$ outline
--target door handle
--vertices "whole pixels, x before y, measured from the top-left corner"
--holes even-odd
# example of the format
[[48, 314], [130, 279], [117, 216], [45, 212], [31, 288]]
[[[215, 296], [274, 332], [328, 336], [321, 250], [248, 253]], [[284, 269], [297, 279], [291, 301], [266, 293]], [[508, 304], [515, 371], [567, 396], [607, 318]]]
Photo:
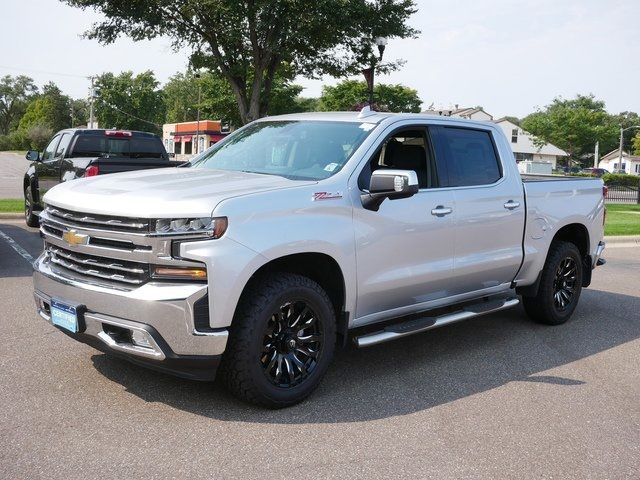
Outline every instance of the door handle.
[[452, 213], [452, 208], [440, 205], [431, 210], [431, 214], [435, 216], [442, 217], [451, 213]]
[[504, 204], [504, 208], [509, 210], [513, 210], [519, 207], [520, 205], [520, 203], [516, 201], [510, 200]]

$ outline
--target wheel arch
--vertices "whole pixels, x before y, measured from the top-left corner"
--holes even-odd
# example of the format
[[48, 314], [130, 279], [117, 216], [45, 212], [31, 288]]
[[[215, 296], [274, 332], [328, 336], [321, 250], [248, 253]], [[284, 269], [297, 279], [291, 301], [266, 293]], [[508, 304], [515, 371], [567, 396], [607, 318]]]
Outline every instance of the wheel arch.
[[325, 253], [315, 252], [306, 252], [289, 254], [272, 259], [259, 267], [251, 276], [245, 285], [240, 296], [241, 301], [251, 283], [264, 276], [278, 272], [295, 273], [309, 278], [317, 283], [324, 289], [331, 300], [335, 312], [337, 324], [337, 332], [339, 336], [339, 341], [346, 342], [349, 313], [345, 311], [346, 301], [346, 286], [344, 273], [338, 262], [331, 256]]

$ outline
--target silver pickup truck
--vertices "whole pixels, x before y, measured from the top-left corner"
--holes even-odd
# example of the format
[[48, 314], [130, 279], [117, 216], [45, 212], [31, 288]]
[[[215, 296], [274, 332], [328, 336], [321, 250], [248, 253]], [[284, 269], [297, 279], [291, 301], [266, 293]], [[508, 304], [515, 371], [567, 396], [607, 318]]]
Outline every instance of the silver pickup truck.
[[602, 180], [555, 177], [520, 178], [509, 143], [498, 126], [488, 123], [420, 115], [376, 113], [365, 110], [361, 112], [297, 114], [263, 119], [243, 127], [183, 167], [132, 172], [72, 181], [54, 187], [45, 196], [39, 224], [46, 248], [33, 266], [37, 314], [74, 339], [140, 364], [193, 379], [213, 379], [217, 373], [236, 396], [269, 407], [283, 407], [303, 400], [320, 383], [338, 346], [350, 339], [360, 348], [515, 306], [521, 300], [530, 318], [551, 325], [564, 324], [575, 310], [582, 289], [590, 284], [593, 268], [603, 263], [604, 192]]

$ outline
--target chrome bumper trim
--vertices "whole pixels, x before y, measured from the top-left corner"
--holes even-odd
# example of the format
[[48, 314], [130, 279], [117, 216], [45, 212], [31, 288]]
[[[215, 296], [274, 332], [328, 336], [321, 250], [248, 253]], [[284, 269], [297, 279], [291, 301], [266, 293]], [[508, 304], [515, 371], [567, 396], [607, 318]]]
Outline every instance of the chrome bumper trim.
[[[59, 276], [49, 268], [46, 256], [41, 256], [34, 263], [34, 277], [35, 296], [38, 315], [50, 324], [50, 316], [44, 304], [50, 302], [51, 297], [85, 305], [87, 310], [84, 315], [86, 324], [85, 334], [95, 337], [112, 349], [148, 358], [154, 358], [159, 360], [170, 353], [178, 355], [211, 356], [220, 355], [225, 351], [228, 335], [228, 330], [218, 330], [211, 332], [196, 332], [193, 320], [195, 302], [207, 294], [207, 286], [202, 284], [163, 284], [151, 282], [133, 290], [127, 291], [117, 290], [90, 284], [86, 284]], [[103, 329], [103, 323], [131, 330], [141, 329], [146, 331], [145, 326], [152, 327], [172, 352], [164, 352], [156, 342], [152, 353], [150, 348], [118, 345]]]

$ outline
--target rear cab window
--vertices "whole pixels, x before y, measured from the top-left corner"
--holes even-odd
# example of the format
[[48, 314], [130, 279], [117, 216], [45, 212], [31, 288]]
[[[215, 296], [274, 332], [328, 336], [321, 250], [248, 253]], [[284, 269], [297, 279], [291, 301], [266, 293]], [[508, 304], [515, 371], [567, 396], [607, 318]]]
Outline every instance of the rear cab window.
[[134, 135], [130, 136], [116, 136], [99, 133], [84, 134], [80, 133], [74, 143], [71, 154], [72, 157], [95, 157], [114, 158], [112, 157], [137, 159], [142, 158], [153, 158], [157, 159], [166, 158], [166, 154], [164, 148], [160, 139], [156, 137], [138, 136]]
[[[456, 187], [490, 185], [495, 183], [502, 178], [502, 169], [491, 133], [487, 130], [459, 127], [438, 127], [430, 127], [438, 161], [439, 173], [444, 174], [446, 184], [440, 186]], [[446, 169], [446, 173], [441, 171]]]

